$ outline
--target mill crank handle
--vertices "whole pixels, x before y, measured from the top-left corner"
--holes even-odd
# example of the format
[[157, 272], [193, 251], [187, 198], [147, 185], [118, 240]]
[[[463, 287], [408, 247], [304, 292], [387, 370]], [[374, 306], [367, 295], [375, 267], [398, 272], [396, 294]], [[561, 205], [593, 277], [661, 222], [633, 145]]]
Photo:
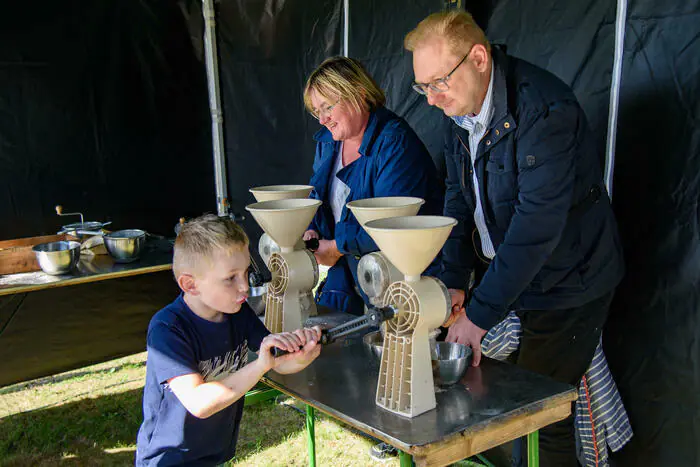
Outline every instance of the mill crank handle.
[[304, 240], [305, 248], [313, 252], [315, 252], [319, 247], [320, 246], [319, 241], [317, 238], [312, 238], [308, 240]]
[[[372, 306], [364, 316], [359, 317], [337, 326], [327, 329], [323, 329], [321, 335], [320, 344], [324, 345], [332, 343], [339, 338], [346, 335], [374, 326], [378, 326], [382, 322], [390, 319], [394, 317], [396, 313], [396, 309], [390, 306], [381, 308]], [[289, 353], [281, 349], [273, 348], [273, 355], [277, 357]]]

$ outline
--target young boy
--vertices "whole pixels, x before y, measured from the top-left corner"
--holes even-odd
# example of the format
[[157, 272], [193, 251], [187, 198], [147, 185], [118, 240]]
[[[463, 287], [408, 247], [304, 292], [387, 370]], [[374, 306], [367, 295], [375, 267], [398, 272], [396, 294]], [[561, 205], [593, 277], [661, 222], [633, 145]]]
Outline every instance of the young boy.
[[[231, 220], [206, 214], [185, 224], [177, 238], [174, 249], [173, 270], [182, 294], [153, 317], [148, 328], [147, 342], [148, 356], [143, 402], [144, 420], [137, 435], [136, 466], [174, 465], [205, 466], [221, 464], [234, 456], [245, 393], [255, 385], [266, 372], [272, 369], [279, 373], [294, 373], [308, 366], [320, 353], [320, 332], [319, 328], [298, 330], [292, 333], [270, 334], [247, 304], [249, 254], [247, 237], [243, 230]], [[258, 359], [247, 365], [248, 348], [258, 351]], [[270, 352], [275, 346], [291, 353], [275, 358]]]

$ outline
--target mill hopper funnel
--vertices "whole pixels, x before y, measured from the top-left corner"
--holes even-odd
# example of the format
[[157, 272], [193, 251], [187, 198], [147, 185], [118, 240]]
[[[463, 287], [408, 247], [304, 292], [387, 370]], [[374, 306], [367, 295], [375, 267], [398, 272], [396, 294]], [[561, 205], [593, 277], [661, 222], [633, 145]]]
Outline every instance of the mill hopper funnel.
[[441, 249], [457, 221], [453, 218], [441, 216], [405, 216], [380, 219], [369, 221], [363, 226], [381, 250], [397, 269], [404, 274], [406, 281], [420, 280], [420, 274], [425, 270]]
[[292, 251], [313, 218], [318, 208], [322, 204], [320, 200], [310, 199], [283, 199], [279, 200], [266, 201], [249, 204], [246, 208], [265, 232], [279, 245], [283, 252]]
[[263, 186], [250, 188], [249, 190], [258, 202], [267, 201], [286, 199], [307, 198], [314, 187], [310, 185], [270, 185], [268, 186]]
[[417, 214], [420, 208], [425, 202], [423, 199], [415, 197], [407, 197], [397, 196], [395, 197], [386, 197], [370, 198], [351, 201], [346, 205], [351, 211], [361, 225], [373, 220], [392, 217], [407, 216], [413, 216]]

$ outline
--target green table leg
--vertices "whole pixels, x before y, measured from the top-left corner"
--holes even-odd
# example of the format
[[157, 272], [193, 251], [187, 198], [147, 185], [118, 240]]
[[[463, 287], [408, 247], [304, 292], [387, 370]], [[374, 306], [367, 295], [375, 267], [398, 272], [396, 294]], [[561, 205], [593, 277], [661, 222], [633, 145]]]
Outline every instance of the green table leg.
[[309, 467], [316, 467], [315, 442], [315, 410], [312, 406], [308, 405], [306, 407], [306, 416], [307, 438], [308, 449], [309, 459]]
[[261, 385], [247, 392], [244, 398], [244, 404], [246, 407], [265, 401], [269, 400], [282, 394], [280, 391]]
[[413, 465], [413, 459], [411, 455], [402, 451], [399, 450], [399, 455], [400, 467], [412, 467]]
[[491, 463], [488, 459], [481, 454], [477, 454], [476, 456], [483, 465], [487, 467], [495, 467], [495, 465]]
[[528, 467], [539, 467], [539, 431], [535, 431], [527, 435]]

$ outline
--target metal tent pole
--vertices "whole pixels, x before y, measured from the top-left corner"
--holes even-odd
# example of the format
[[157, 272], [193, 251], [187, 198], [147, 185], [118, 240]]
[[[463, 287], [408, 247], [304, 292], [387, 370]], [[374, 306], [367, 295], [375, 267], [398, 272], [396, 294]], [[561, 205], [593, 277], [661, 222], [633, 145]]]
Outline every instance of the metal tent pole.
[[614, 58], [610, 97], [608, 127], [606, 147], [605, 176], [605, 181], [608, 193], [612, 197], [616, 139], [619, 104], [619, 97], [622, 75], [622, 66], [624, 47], [624, 41], [626, 22], [627, 0], [618, 0], [617, 5]]
[[349, 0], [343, 0], [343, 40], [342, 44], [343, 56], [348, 57], [349, 55], [349, 7]]
[[205, 51], [205, 56], [212, 127], [212, 136], [216, 191], [217, 212], [219, 216], [229, 216], [229, 208], [226, 171], [226, 163], [224, 149], [223, 122], [223, 116], [221, 104], [216, 35], [215, 12], [213, 0], [203, 0], [203, 14], [205, 22], [205, 35], [204, 39]]

